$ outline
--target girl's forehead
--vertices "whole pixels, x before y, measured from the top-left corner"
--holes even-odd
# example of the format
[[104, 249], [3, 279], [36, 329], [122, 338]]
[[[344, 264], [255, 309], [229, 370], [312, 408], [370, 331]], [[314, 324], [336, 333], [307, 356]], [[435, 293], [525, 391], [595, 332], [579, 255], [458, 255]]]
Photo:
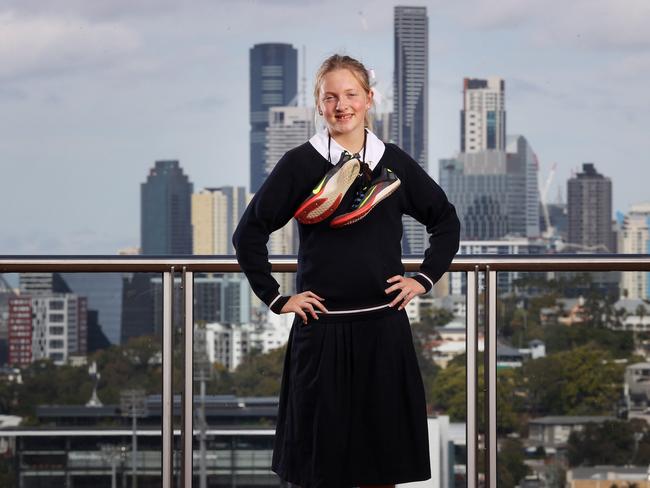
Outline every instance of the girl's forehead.
[[361, 85], [355, 75], [349, 69], [339, 69], [337, 70], [331, 71], [324, 75], [320, 87], [320, 92], [335, 90], [358, 89], [362, 88]]

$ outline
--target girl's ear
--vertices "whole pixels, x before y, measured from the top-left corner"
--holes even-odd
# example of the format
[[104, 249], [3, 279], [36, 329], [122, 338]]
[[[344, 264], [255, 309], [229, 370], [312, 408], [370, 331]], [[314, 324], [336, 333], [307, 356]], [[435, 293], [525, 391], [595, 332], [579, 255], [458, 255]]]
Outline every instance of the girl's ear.
[[374, 92], [372, 88], [371, 88], [367, 95], [368, 100], [367, 101], [367, 109], [370, 109], [372, 105], [374, 98]]

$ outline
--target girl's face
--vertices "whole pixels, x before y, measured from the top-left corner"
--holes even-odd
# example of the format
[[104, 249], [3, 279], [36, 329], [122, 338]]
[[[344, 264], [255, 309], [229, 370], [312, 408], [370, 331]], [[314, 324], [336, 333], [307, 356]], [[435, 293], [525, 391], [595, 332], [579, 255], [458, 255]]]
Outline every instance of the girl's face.
[[350, 70], [346, 69], [338, 69], [327, 73], [323, 78], [320, 87], [319, 102], [318, 107], [323, 116], [332, 136], [354, 133], [356, 131], [363, 131], [366, 113], [370, 108], [372, 101], [372, 92], [367, 93]]

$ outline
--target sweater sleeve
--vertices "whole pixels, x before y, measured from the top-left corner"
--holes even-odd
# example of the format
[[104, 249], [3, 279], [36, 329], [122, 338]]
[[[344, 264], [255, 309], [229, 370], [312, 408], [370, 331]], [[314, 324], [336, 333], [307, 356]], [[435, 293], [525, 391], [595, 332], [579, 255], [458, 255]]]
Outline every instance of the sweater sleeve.
[[311, 187], [301, 173], [296, 158], [287, 153], [276, 165], [247, 207], [232, 237], [237, 259], [250, 284], [253, 291], [273, 312], [278, 313], [290, 297], [279, 294], [279, 285], [270, 272], [272, 268], [268, 258], [267, 244], [270, 234], [287, 224]]
[[428, 292], [448, 269], [459, 248], [460, 228], [460, 223], [454, 207], [450, 202], [442, 189], [417, 162], [403, 152], [406, 160], [405, 167], [406, 180], [405, 185], [406, 207], [405, 212], [426, 226], [426, 230], [429, 235], [429, 245], [424, 254], [424, 260], [420, 267], [420, 272], [413, 276]]

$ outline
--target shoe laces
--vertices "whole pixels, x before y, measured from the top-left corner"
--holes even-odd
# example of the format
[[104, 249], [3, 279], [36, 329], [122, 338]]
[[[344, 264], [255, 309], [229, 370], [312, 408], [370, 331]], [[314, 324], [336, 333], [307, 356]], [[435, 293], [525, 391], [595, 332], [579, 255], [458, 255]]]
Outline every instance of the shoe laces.
[[369, 184], [365, 184], [358, 187], [356, 191], [353, 200], [351, 207], [352, 211], [353, 210], [359, 207], [360, 203], [362, 202], [365, 197], [369, 187]]

